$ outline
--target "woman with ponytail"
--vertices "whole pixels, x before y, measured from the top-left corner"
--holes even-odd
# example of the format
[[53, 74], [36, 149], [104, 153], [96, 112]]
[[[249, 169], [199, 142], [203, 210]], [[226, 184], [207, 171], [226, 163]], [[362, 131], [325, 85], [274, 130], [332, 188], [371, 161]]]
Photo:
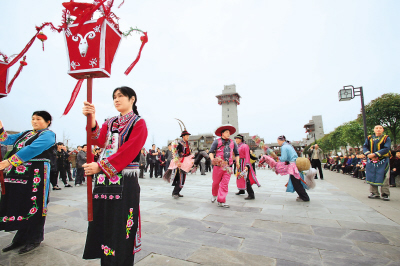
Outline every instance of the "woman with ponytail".
[[134, 254], [140, 250], [141, 241], [139, 204], [140, 196], [140, 188], [138, 184], [140, 152], [146, 141], [148, 133], [146, 123], [139, 115], [136, 104], [137, 96], [134, 90], [128, 87], [119, 87], [114, 90], [113, 94], [114, 106], [120, 114], [107, 120], [100, 128], [95, 118], [95, 106], [88, 102], [84, 102], [83, 112], [85, 116], [92, 114], [92, 136], [93, 144], [104, 148], [97, 162], [83, 165], [86, 175], [98, 174], [95, 179], [95, 186], [93, 192], [93, 221], [89, 223], [86, 244], [83, 256], [84, 259], [101, 259], [101, 265], [134, 265]]

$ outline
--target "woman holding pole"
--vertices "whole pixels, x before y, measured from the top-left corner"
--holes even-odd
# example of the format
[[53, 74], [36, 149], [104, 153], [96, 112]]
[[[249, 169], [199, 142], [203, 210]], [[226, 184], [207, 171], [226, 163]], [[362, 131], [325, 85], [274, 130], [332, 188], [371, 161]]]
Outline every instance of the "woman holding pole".
[[140, 250], [140, 213], [139, 209], [140, 189], [138, 182], [140, 151], [144, 145], [148, 135], [146, 123], [139, 115], [136, 106], [137, 96], [134, 90], [128, 87], [119, 87], [113, 91], [114, 106], [120, 114], [107, 120], [100, 128], [95, 119], [95, 106], [88, 102], [84, 102], [83, 112], [85, 116], [91, 115], [92, 139], [94, 144], [104, 149], [97, 162], [82, 165], [86, 175], [98, 174], [95, 179], [95, 186], [93, 192], [93, 221], [89, 222], [86, 244], [83, 259], [90, 259], [101, 258], [101, 265], [134, 265], [134, 254]]

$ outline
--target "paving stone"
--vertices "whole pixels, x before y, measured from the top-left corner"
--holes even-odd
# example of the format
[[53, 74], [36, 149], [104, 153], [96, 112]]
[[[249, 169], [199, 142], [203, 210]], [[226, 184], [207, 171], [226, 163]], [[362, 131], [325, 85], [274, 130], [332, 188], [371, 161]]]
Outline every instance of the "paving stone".
[[381, 231], [380, 233], [387, 239], [389, 240], [389, 244], [392, 245], [394, 245], [400, 247], [400, 233], [398, 232], [391, 232]]
[[84, 249], [86, 240], [86, 232], [80, 233], [64, 229], [61, 229], [45, 234], [45, 239], [42, 243], [46, 245], [73, 255], [75, 255], [81, 258], [83, 254]]
[[361, 222], [366, 222], [358, 216], [354, 215], [349, 215], [331, 214], [323, 214], [323, 215], [310, 212], [308, 214], [310, 219], [311, 218], [317, 218], [321, 219], [338, 220], [344, 221]]
[[257, 228], [245, 226], [230, 225], [226, 224], [219, 229], [217, 233], [221, 234], [225, 234], [228, 235], [245, 239], [257, 239], [263, 241], [274, 241], [278, 243], [279, 242], [282, 234], [273, 230]]
[[381, 266], [386, 265], [391, 262], [391, 260], [384, 258], [380, 258], [368, 256], [361, 256], [352, 254], [335, 252], [324, 250], [320, 251], [323, 263], [324, 266], [327, 265], [327, 266], [334, 265], [346, 265], [363, 266], [368, 265]]
[[142, 221], [152, 222], [163, 223], [168, 223], [176, 219], [176, 217], [164, 214], [159, 215], [144, 211], [141, 210], [141, 217]]
[[89, 266], [99, 265], [99, 260], [86, 261], [78, 257], [42, 244], [34, 250], [26, 254], [22, 255], [17, 254], [18, 250], [7, 252], [6, 256], [0, 255], [0, 264], [6, 266], [10, 265], [12, 266], [16, 265], [21, 266], [43, 266], [66, 265], [74, 266], [77, 265], [83, 265], [81, 266], [91, 265]]
[[175, 258], [184, 260], [188, 258], [191, 254], [201, 247], [200, 244], [184, 241], [163, 236], [155, 235], [143, 235], [142, 238], [142, 246], [146, 248], [144, 249], [155, 253]]
[[135, 265], [140, 266], [146, 266], [151, 265], [158, 266], [156, 265], [162, 266], [166, 265], [177, 266], [191, 266], [200, 265], [197, 263], [195, 263], [170, 257], [162, 255], [154, 254], [149, 254], [144, 258], [135, 264]]
[[[208, 215], [208, 216], [203, 219], [203, 220], [210, 221], [219, 222], [229, 224], [247, 225], [249, 226], [253, 224], [254, 220], [253, 218], [245, 217], [234, 217], [215, 215]], [[220, 206], [221, 212], [227, 211], [226, 210], [226, 208], [221, 208]]]
[[245, 212], [260, 213], [261, 212], [261, 208], [255, 207], [248, 207], [234, 206], [230, 206], [230, 210], [232, 211]]
[[285, 260], [294, 262], [299, 261], [307, 265], [311, 265], [320, 264], [321, 261], [318, 249], [302, 247], [302, 248], [296, 247], [298, 246], [293, 247], [290, 245], [283, 243], [279, 243], [259, 241], [253, 239], [249, 240], [245, 239], [239, 251], [252, 254], [265, 256], [267, 257]]
[[280, 232], [289, 232], [298, 233], [309, 234], [313, 234], [313, 232], [311, 228], [311, 226], [307, 225], [298, 224], [281, 222], [276, 222], [259, 220], [255, 220], [255, 221], [252, 226], [258, 228], [273, 230]]
[[337, 221], [335, 220], [322, 219], [314, 218], [305, 218], [293, 217], [289, 215], [285, 215], [283, 216], [282, 217], [282, 222], [293, 223], [303, 224], [308, 225], [313, 225], [330, 227], [341, 228], [341, 227]]
[[387, 244], [389, 243], [389, 240], [382, 235], [382, 234], [378, 232], [368, 231], [361, 231], [353, 230], [343, 238], [348, 239], [354, 240], [368, 242], [373, 242]]
[[360, 248], [363, 253], [369, 256], [386, 258], [391, 260], [393, 261], [397, 261], [400, 265], [400, 247], [399, 247], [388, 245], [373, 243], [369, 243], [365, 242], [355, 241], [356, 245]]
[[203, 247], [198, 250], [191, 255], [188, 259], [190, 261], [196, 262], [203, 265], [213, 265], [217, 266], [232, 265], [241, 265], [262, 266], [275, 265], [275, 259], [269, 258], [264, 256], [256, 255], [218, 248], [210, 247]]
[[197, 230], [190, 229], [186, 229], [182, 234], [178, 234], [173, 238], [181, 240], [201, 244], [207, 246], [218, 247], [233, 250], [237, 250], [240, 246], [242, 242], [242, 239], [222, 234], [208, 232]]
[[79, 210], [79, 208], [73, 207], [68, 206], [60, 205], [49, 204], [48, 209], [48, 217], [50, 214], [54, 214], [65, 215], [63, 214], [68, 213], [74, 211]]
[[308, 217], [307, 211], [303, 210], [305, 209], [293, 210], [284, 210], [286, 209], [281, 210], [263, 209], [260, 214], [282, 215], [287, 215], [293, 217], [293, 216], [297, 217], [301, 217], [306, 218]]
[[339, 228], [325, 227], [321, 226], [317, 226], [313, 225], [312, 227], [312, 231], [313, 229], [315, 235], [333, 238], [342, 238], [348, 235], [353, 230]]
[[80, 210], [75, 210], [77, 211], [68, 212], [70, 213], [65, 213], [65, 216], [67, 216], [83, 219], [87, 219], [87, 211], [85, 210], [86, 211]]
[[362, 223], [356, 222], [342, 221], [338, 221], [338, 222], [342, 228], [353, 229], [357, 230], [376, 231], [381, 231], [394, 232], [399, 233], [400, 231], [400, 226], [392, 226], [390, 225], [382, 226], [382, 224]]
[[216, 232], [221, 228], [223, 224], [222, 223], [207, 221], [199, 221], [192, 219], [183, 218], [179, 218], [169, 223], [168, 225], [172, 225], [177, 226], [203, 231], [212, 232]]
[[70, 217], [72, 218], [69, 218], [52, 223], [51, 224], [52, 226], [56, 226], [62, 228], [77, 232], [87, 232], [88, 224], [88, 222], [87, 221], [82, 219], [76, 218]]
[[281, 259], [277, 259], [276, 262], [276, 266], [321, 266], [323, 265], [322, 262], [309, 264], [305, 264], [298, 261], [290, 261]]
[[150, 254], [151, 254], [153, 253], [142, 248], [140, 252], [136, 253], [135, 256], [134, 261], [135, 265], [146, 257]]
[[162, 234], [166, 232], [168, 230], [169, 226], [165, 224], [142, 221], [141, 225], [142, 227], [142, 233], [145, 234]]
[[287, 244], [301, 247], [318, 248], [316, 249], [329, 250], [339, 252], [357, 254], [363, 255], [361, 251], [352, 241], [341, 239], [324, 237], [312, 235], [308, 235], [293, 233], [287, 233], [282, 233], [281, 243], [287, 243]]

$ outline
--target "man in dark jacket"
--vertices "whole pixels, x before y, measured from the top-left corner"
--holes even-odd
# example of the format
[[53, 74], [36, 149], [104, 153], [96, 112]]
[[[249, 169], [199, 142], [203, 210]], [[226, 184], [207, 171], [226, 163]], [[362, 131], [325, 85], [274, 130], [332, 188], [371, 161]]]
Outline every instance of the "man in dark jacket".
[[393, 152], [393, 157], [390, 161], [390, 167], [391, 171], [390, 172], [390, 186], [392, 187], [396, 187], [396, 183], [395, 180], [396, 176], [400, 175], [400, 150]]
[[140, 173], [139, 178], [144, 178], [144, 171], [146, 164], [146, 159], [144, 153], [145, 149], [143, 148], [142, 147], [140, 155], [139, 164]]
[[78, 152], [76, 161], [77, 171], [77, 175], [75, 180], [75, 184], [76, 186], [80, 186], [82, 183], [84, 179], [84, 169], [82, 165], [86, 163], [87, 159], [87, 153], [86, 155], [87, 150], [87, 146], [86, 144], [82, 146], [82, 150]]
[[168, 149], [165, 154], [166, 162], [164, 170], [167, 171], [168, 168], [172, 159], [172, 150], [171, 143], [168, 144]]
[[150, 158], [150, 178], [152, 178], [154, 173], [155, 178], [157, 177], [156, 162], [156, 157], [158, 154], [158, 152], [156, 150], [156, 146], [154, 143], [152, 146], [152, 149], [149, 150]]
[[58, 142], [60, 143], [57, 143], [57, 170], [60, 177], [65, 187], [72, 187], [72, 186], [68, 184], [67, 180], [66, 167], [67, 169], [66, 161], [68, 161], [68, 157], [69, 155], [64, 151], [63, 146], [64, 146], [62, 142]]

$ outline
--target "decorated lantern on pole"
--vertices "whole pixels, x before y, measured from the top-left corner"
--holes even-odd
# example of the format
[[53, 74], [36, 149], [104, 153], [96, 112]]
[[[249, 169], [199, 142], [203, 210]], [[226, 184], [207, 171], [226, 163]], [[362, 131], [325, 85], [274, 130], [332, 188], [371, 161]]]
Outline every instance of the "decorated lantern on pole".
[[121, 40], [122, 34], [120, 33], [103, 17], [102, 19], [88, 21], [83, 24], [78, 33], [74, 36], [71, 31], [79, 25], [74, 23], [65, 30], [65, 41], [68, 52], [68, 74], [77, 79], [83, 79], [89, 76], [93, 78], [107, 77], [111, 77], [111, 66], [115, 55]]

